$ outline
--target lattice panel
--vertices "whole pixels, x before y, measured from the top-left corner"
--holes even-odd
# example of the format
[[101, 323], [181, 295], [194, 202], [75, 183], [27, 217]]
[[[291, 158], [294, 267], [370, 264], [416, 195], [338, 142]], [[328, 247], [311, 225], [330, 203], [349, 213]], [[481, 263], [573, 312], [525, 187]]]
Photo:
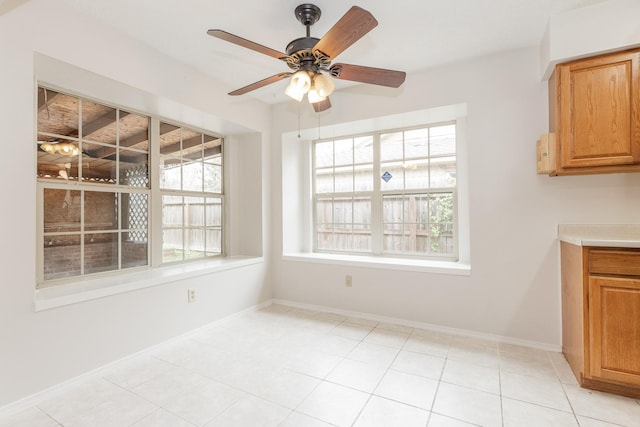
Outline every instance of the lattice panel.
[[[128, 220], [129, 236], [130, 240], [137, 242], [147, 242], [148, 218], [147, 194], [131, 193], [129, 200], [129, 207]], [[141, 164], [127, 170], [126, 177], [130, 186], [139, 187], [146, 187], [148, 183], [148, 172], [146, 164]]]

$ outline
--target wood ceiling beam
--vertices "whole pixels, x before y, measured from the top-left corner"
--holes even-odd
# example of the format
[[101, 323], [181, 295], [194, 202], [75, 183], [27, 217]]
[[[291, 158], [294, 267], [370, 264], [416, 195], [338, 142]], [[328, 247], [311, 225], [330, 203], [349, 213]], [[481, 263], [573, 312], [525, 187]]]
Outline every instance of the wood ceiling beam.
[[[115, 122], [115, 109], [113, 112], [109, 112], [102, 115], [87, 124], [83, 124], [82, 128], [83, 138], [85, 138], [90, 135], [102, 129]], [[131, 113], [120, 111], [120, 119], [125, 117]]]

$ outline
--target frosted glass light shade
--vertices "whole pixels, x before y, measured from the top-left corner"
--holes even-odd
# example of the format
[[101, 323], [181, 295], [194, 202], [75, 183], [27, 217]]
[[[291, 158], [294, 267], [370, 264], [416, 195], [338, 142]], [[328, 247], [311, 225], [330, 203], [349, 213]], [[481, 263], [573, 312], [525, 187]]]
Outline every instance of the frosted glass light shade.
[[320, 97], [325, 98], [333, 92], [335, 87], [333, 81], [328, 77], [322, 74], [317, 74], [314, 78], [313, 85], [316, 91]]
[[308, 92], [311, 86], [311, 79], [309, 75], [306, 71], [301, 70], [295, 73], [292, 77], [290, 82], [285, 91], [285, 94], [298, 101], [301, 101], [304, 96], [304, 94]]
[[318, 92], [315, 87], [312, 87], [308, 93], [308, 99], [309, 103], [314, 103], [322, 101], [326, 99], [326, 96], [321, 96]]

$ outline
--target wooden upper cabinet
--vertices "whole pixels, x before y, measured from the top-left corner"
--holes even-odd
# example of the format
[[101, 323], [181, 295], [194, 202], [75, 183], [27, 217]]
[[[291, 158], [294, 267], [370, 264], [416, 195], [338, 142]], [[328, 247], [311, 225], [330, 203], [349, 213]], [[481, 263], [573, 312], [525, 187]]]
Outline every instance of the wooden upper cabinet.
[[568, 174], [640, 171], [640, 49], [579, 60], [556, 66], [555, 74], [550, 82], [551, 104], [550, 112], [551, 130], [556, 132], [556, 171], [557, 175]]

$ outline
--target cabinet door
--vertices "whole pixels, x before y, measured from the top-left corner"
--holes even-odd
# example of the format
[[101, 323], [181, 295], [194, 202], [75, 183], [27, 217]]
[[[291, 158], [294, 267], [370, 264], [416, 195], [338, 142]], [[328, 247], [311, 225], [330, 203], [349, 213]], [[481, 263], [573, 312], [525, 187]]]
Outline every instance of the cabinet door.
[[612, 380], [629, 384], [640, 385], [640, 279], [589, 276], [589, 332], [590, 377]]
[[556, 124], [559, 135], [559, 163], [561, 168], [575, 168], [628, 165], [640, 163], [640, 69], [640, 53], [635, 51], [596, 57], [557, 66], [556, 74], [557, 94]]

